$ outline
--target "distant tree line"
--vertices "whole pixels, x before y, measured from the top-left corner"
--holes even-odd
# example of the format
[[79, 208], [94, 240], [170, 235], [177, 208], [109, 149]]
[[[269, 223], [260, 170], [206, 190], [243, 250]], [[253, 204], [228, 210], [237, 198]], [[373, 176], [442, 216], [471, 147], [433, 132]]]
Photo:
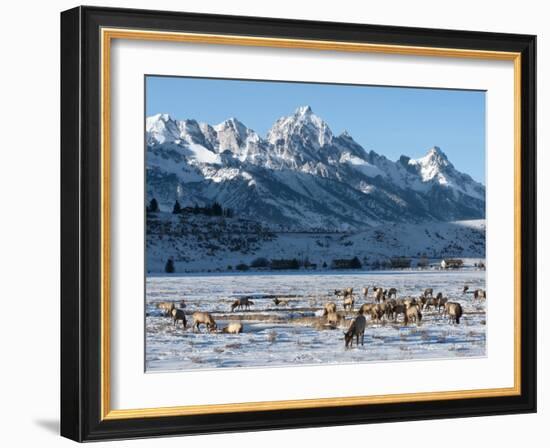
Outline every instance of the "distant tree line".
[[[230, 208], [224, 208], [220, 203], [216, 201], [209, 205], [202, 207], [196, 204], [192, 207], [182, 207], [178, 200], [176, 200], [173, 207], [172, 213], [175, 214], [189, 213], [196, 214], [200, 214], [210, 216], [221, 216], [230, 218], [234, 216], [234, 211]], [[152, 198], [146, 208], [148, 213], [156, 213], [160, 211], [159, 205], [156, 198]]]
[[354, 257], [350, 259], [334, 259], [332, 262], [331, 267], [334, 269], [360, 269], [362, 268], [362, 264], [358, 257]]
[[182, 208], [177, 199], [174, 205], [173, 212], [175, 214], [185, 213], [200, 214], [208, 216], [222, 216], [230, 218], [234, 216], [234, 211], [230, 208], [224, 208], [220, 203], [216, 201], [209, 205], [202, 207], [196, 204], [192, 207], [188, 207]]

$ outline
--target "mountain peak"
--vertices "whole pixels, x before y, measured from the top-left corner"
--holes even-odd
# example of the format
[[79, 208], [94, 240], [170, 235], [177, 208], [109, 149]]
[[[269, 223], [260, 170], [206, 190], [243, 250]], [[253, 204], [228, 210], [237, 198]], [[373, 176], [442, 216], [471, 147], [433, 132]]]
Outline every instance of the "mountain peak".
[[233, 130], [238, 132], [239, 133], [245, 133], [248, 128], [241, 122], [236, 118], [232, 117], [213, 127], [218, 131], [224, 129], [233, 129]]
[[425, 157], [427, 157], [436, 158], [434, 157], [445, 159], [443, 160], [448, 161], [448, 158], [446, 154], [442, 151], [440, 147], [436, 146], [434, 146], [427, 152]]
[[165, 123], [171, 121], [173, 121], [171, 117], [168, 113], [159, 113], [152, 116], [148, 117], [148, 121], [149, 120], [152, 122], [156, 122], [160, 121]]
[[172, 120], [169, 114], [164, 113], [160, 113], [146, 118], [146, 131], [149, 135], [151, 142], [162, 143], [169, 141], [173, 141], [179, 138], [179, 131], [176, 122]]
[[267, 138], [270, 143], [289, 148], [299, 146], [316, 150], [328, 143], [332, 142], [332, 133], [327, 123], [314, 113], [309, 105], [304, 105], [297, 108], [292, 115], [282, 117], [277, 120], [268, 133]]
[[312, 115], [313, 113], [312, 108], [308, 105], [304, 105], [297, 108], [294, 113], [297, 116]]

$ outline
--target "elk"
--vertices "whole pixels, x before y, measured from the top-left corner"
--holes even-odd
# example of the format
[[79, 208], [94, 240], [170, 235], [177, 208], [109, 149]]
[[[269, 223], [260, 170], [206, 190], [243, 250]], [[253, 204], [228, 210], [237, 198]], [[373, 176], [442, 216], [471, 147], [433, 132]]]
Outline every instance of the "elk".
[[451, 323], [455, 322], [453, 323], [459, 324], [460, 322], [460, 318], [462, 317], [463, 313], [462, 307], [459, 303], [455, 302], [447, 302], [445, 305], [445, 312], [448, 316]]
[[384, 292], [385, 291], [381, 288], [377, 288], [375, 291], [375, 301], [378, 303], [382, 302], [380, 301], [385, 301], [386, 299]]
[[278, 298], [274, 298], [273, 301], [276, 306], [283, 305], [287, 305], [289, 304], [289, 300], [287, 299], [282, 300]]
[[363, 291], [363, 295], [365, 299], [368, 297], [369, 287], [364, 287], [362, 293]]
[[464, 285], [462, 292], [464, 294], [469, 290], [469, 286], [468, 285]]
[[393, 320], [396, 321], [399, 315], [399, 314], [403, 314], [405, 317], [405, 313], [406, 309], [405, 305], [401, 303], [396, 303], [398, 304], [393, 305], [391, 309], [391, 315], [393, 316]]
[[429, 298], [427, 298], [424, 304], [424, 308], [426, 311], [430, 310], [431, 307], [435, 307], [434, 308], [437, 306], [437, 302], [435, 298], [431, 297]]
[[443, 297], [442, 293], [439, 293], [435, 300], [434, 306], [437, 307], [437, 311], [440, 312], [441, 312], [442, 307], [444, 309], [446, 302], [447, 304], [448, 299]]
[[343, 306], [345, 311], [348, 307], [350, 310], [351, 311], [353, 311], [353, 309], [355, 301], [353, 295], [348, 295], [350, 296], [344, 297]]
[[359, 345], [359, 340], [361, 337], [361, 345], [364, 345], [364, 335], [366, 324], [366, 318], [362, 315], [358, 315], [352, 320], [348, 329], [344, 334], [345, 344], [345, 348], [351, 347], [353, 344], [353, 339], [355, 335], [356, 341], [356, 345]]
[[417, 324], [421, 322], [422, 318], [422, 314], [418, 305], [408, 305], [410, 306], [405, 306], [404, 321], [404, 325], [408, 325], [409, 321], [413, 321]]
[[231, 311], [233, 312], [238, 308], [242, 309], [243, 308], [247, 310], [250, 310], [250, 305], [254, 304], [253, 300], [252, 302], [248, 297], [243, 297], [234, 301], [232, 305], [231, 306]]
[[357, 313], [360, 314], [370, 314], [372, 308], [376, 306], [376, 304], [372, 303], [366, 303], [362, 305], [361, 306]]
[[427, 298], [428, 297], [432, 297], [433, 295], [433, 288], [427, 288], [424, 290], [423, 297]]
[[380, 321], [385, 314], [386, 310], [386, 306], [385, 302], [380, 304], [375, 304], [370, 310], [371, 319], [374, 321], [380, 322]]
[[418, 297], [417, 301], [416, 301], [419, 306], [421, 310], [423, 310], [425, 306], [428, 299], [425, 295]]
[[157, 308], [163, 311], [166, 316], [171, 316], [172, 310], [175, 309], [175, 306], [173, 302], [168, 302], [164, 301], [166, 302], [160, 302], [157, 304]]
[[397, 298], [397, 289], [393, 287], [389, 289], [387, 294], [388, 298], [392, 298], [390, 297], [394, 296], [392, 297]]
[[232, 322], [222, 329], [222, 333], [235, 334], [239, 334], [243, 332], [243, 324], [239, 322]]
[[333, 302], [328, 302], [324, 305], [323, 316], [326, 316], [330, 314], [331, 313], [335, 313], [336, 311], [336, 304]]
[[326, 315], [326, 322], [332, 327], [337, 327], [340, 323], [342, 321], [343, 317], [342, 315], [334, 311], [330, 312]]
[[335, 290], [334, 293], [335, 296], [340, 297], [347, 298], [345, 297], [352, 296], [353, 294], [353, 288], [351, 287], [346, 288], [341, 290]]
[[204, 324], [209, 332], [215, 331], [217, 329], [217, 325], [210, 313], [206, 312], [195, 312], [192, 316], [194, 322], [193, 329], [200, 332], [200, 324]]
[[187, 323], [185, 314], [183, 310], [177, 308], [173, 308], [171, 311], [171, 318], [172, 316], [174, 326], [176, 326], [177, 322], [180, 321], [182, 322], [184, 330], [186, 327]]
[[477, 299], [481, 300], [485, 300], [486, 298], [486, 291], [481, 289], [476, 289], [474, 292], [474, 300], [478, 300]]

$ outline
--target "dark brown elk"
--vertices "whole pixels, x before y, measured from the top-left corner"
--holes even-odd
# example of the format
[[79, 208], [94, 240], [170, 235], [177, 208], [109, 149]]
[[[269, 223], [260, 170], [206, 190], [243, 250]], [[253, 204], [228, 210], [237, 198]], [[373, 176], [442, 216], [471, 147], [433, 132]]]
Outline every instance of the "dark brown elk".
[[397, 289], [393, 287], [389, 289], [387, 293], [387, 297], [390, 298], [392, 297], [397, 298]]
[[171, 310], [171, 318], [172, 316], [174, 326], [176, 325], [178, 321], [182, 322], [184, 328], [186, 328], [187, 322], [186, 317], [184, 311], [180, 309], [175, 308]]
[[209, 332], [215, 331], [217, 329], [217, 325], [210, 313], [206, 312], [200, 312], [196, 311], [198, 312], [193, 313], [192, 317], [194, 322], [193, 329], [200, 332], [200, 324], [204, 324]]
[[469, 290], [469, 286], [468, 285], [464, 285], [462, 293], [464, 294]]
[[397, 321], [399, 314], [403, 314], [405, 317], [405, 314], [406, 308], [404, 304], [400, 303], [397, 303], [392, 306], [391, 313], [394, 321]]
[[428, 297], [432, 297], [433, 295], [433, 288], [427, 288], [424, 290], [423, 297], [427, 298]]
[[424, 308], [427, 312], [428, 311], [433, 307], [435, 308], [437, 306], [437, 302], [435, 298], [431, 297], [429, 298], [427, 298], [424, 304]]
[[386, 302], [383, 305], [385, 316], [388, 320], [396, 320], [395, 316], [395, 312], [398, 305], [397, 300], [395, 299], [391, 299]]
[[416, 302], [420, 307], [421, 310], [423, 310], [428, 299], [428, 297], [424, 296], [420, 296], [416, 301]]
[[352, 347], [353, 343], [353, 338], [356, 337], [356, 345], [358, 346], [361, 339], [361, 345], [364, 345], [364, 336], [366, 324], [366, 318], [362, 315], [358, 315], [352, 320], [348, 329], [344, 334], [345, 344], [345, 348]]
[[445, 305], [445, 313], [448, 317], [450, 322], [453, 323], [459, 324], [460, 322], [460, 318], [462, 317], [463, 313], [462, 307], [459, 303], [455, 302], [447, 302]]
[[232, 312], [236, 310], [237, 309], [243, 309], [250, 310], [250, 305], [254, 304], [253, 300], [252, 302], [248, 297], [243, 297], [234, 301], [232, 305], [231, 306], [231, 310]]

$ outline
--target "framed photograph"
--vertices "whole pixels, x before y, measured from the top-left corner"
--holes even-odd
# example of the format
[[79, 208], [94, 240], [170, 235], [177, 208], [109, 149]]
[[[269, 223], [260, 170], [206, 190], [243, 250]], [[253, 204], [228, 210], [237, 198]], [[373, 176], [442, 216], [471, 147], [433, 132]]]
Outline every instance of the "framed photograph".
[[61, 221], [62, 227], [61, 434], [81, 441], [536, 412], [536, 347], [535, 36], [104, 8], [80, 7], [61, 13]]

